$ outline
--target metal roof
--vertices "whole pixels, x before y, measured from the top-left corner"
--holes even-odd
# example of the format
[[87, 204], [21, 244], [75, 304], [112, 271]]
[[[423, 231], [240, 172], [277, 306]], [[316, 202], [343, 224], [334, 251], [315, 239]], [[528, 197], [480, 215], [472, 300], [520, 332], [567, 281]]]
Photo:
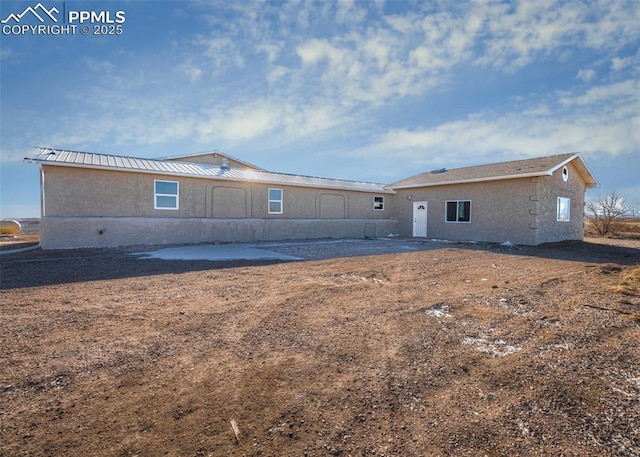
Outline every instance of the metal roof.
[[233, 181], [290, 186], [323, 188], [364, 192], [392, 194], [396, 193], [382, 184], [315, 177], [236, 168], [232, 167], [224, 168], [213, 165], [155, 159], [151, 159], [46, 148], [40, 148], [40, 153], [32, 157], [28, 157], [23, 160], [29, 163], [39, 163], [45, 165], [144, 173]]
[[598, 187], [598, 183], [595, 178], [582, 159], [579, 153], [567, 153], [558, 155], [512, 161], [452, 169], [442, 169], [421, 173], [389, 185], [389, 188], [397, 189], [436, 186], [465, 183], [511, 179], [552, 175], [554, 171], [572, 161], [578, 172], [588, 188]]
[[216, 155], [230, 159], [246, 166], [253, 169], [260, 171], [268, 171], [263, 168], [240, 159], [231, 155], [222, 152], [218, 150], [211, 150], [213, 151], [208, 151], [190, 154], [182, 154], [173, 156], [161, 157], [160, 156], [159, 160], [173, 161], [180, 161], [180, 159], [200, 157], [203, 156]]

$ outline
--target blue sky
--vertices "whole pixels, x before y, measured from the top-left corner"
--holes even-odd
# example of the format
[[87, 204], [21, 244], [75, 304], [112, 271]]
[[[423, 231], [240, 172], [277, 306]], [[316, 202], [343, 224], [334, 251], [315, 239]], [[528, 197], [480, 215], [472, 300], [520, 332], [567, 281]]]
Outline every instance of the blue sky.
[[[272, 171], [388, 183], [425, 171], [577, 151], [581, 153], [602, 187], [588, 192], [588, 199], [615, 190], [640, 212], [640, 1], [525, 1], [521, 2], [401, 1], [257, 1], [128, 1], [40, 1], [44, 8], [62, 11], [108, 11], [112, 20], [118, 11], [124, 11], [121, 35], [40, 35], [7, 33], [0, 36], [0, 150], [1, 154], [0, 217], [39, 217], [39, 167], [21, 162], [39, 146], [144, 157], [163, 157], [217, 149]], [[39, 3], [1, 1], [0, 19]], [[39, 22], [26, 14], [21, 24]]]

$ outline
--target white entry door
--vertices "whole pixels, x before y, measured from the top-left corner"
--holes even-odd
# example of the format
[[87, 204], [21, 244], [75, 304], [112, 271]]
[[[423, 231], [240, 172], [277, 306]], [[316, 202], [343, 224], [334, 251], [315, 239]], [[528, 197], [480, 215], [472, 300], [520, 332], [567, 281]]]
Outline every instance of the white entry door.
[[422, 201], [420, 202], [413, 202], [413, 237], [427, 237], [427, 201]]

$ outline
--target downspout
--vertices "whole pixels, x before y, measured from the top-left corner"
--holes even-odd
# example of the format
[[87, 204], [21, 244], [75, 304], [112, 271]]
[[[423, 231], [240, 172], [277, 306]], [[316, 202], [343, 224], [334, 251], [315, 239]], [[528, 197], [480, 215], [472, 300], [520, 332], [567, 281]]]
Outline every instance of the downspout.
[[45, 185], [44, 178], [44, 166], [40, 164], [40, 186], [41, 208], [41, 216], [40, 218], [42, 223], [42, 220], [45, 216], [45, 198], [44, 183]]

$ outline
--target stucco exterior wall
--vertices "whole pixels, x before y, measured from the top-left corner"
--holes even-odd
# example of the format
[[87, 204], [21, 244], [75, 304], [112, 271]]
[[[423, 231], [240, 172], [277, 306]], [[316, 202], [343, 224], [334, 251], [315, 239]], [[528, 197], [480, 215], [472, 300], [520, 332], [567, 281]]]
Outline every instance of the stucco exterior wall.
[[[87, 247], [108, 247], [141, 244], [161, 244], [215, 242], [247, 242], [269, 240], [356, 237], [378, 237], [396, 233], [396, 220], [392, 218], [389, 211], [374, 211], [374, 193], [248, 183], [149, 174], [53, 166], [43, 166], [44, 203], [41, 231], [42, 237], [41, 244], [44, 249], [57, 249]], [[154, 183], [155, 179], [179, 182], [179, 204], [177, 210], [154, 209]], [[283, 190], [282, 214], [268, 214], [268, 191], [271, 187]]]
[[[353, 219], [391, 219], [390, 210], [378, 211], [373, 210], [374, 193], [248, 183], [230, 181], [157, 175], [151, 174], [52, 166], [43, 166], [45, 199], [43, 216], [126, 217], [148, 217], [179, 218], [194, 217], [300, 219], [340, 218]], [[178, 181], [179, 185], [179, 209], [154, 209], [154, 180]], [[283, 190], [282, 214], [270, 214], [268, 210], [268, 191], [271, 187]], [[385, 200], [393, 196], [386, 193]]]
[[[562, 167], [551, 176], [407, 189], [402, 189], [394, 196], [395, 216], [398, 220], [399, 236], [413, 236], [413, 201], [428, 201], [427, 237], [439, 239], [501, 243], [509, 241], [514, 244], [531, 245], [568, 240], [582, 240], [585, 185], [572, 165], [567, 164], [568, 178], [566, 182], [562, 179]], [[466, 200], [471, 201], [471, 222], [445, 222], [445, 201]], [[557, 221], [557, 197], [571, 198], [570, 221]]]
[[64, 217], [50, 216], [41, 219], [42, 249], [61, 249], [91, 247], [113, 247], [131, 245], [230, 242], [248, 242], [295, 239], [383, 237], [396, 232], [396, 220], [347, 219], [259, 219], [249, 218], [241, 219], [130, 217]]
[[[118, 172], [90, 169], [50, 166], [43, 166], [44, 178], [44, 216], [98, 216], [113, 217], [117, 216], [166, 217], [205, 217], [205, 194], [199, 179], [191, 178], [177, 178], [151, 174]], [[166, 210], [154, 209], [154, 183], [156, 179], [180, 182], [179, 193], [179, 210]]]
[[[532, 218], [530, 211], [531, 207], [530, 196], [536, 194], [537, 184], [529, 179], [511, 180], [441, 186], [398, 190], [396, 197], [397, 217], [399, 221], [399, 235], [411, 237], [413, 224], [413, 201], [427, 201], [427, 238], [465, 241], [476, 241], [502, 243], [508, 241], [515, 244], [535, 244], [535, 232], [528, 227]], [[446, 201], [467, 200], [471, 201], [471, 222], [446, 222]]]
[[[554, 172], [552, 176], [541, 177], [538, 188], [537, 217], [536, 244], [570, 240], [582, 240], [584, 236], [584, 222], [585, 184], [571, 163], [567, 164], [568, 176], [566, 182], [562, 176], [562, 167]], [[558, 197], [570, 198], [570, 221], [557, 221], [557, 201]]]

